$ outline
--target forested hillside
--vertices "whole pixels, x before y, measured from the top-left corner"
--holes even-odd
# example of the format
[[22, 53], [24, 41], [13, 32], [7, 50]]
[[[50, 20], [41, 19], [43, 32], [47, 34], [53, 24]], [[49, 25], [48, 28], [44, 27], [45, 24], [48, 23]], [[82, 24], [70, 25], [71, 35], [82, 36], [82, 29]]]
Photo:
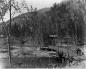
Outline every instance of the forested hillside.
[[[77, 5], [72, 5], [76, 2], [72, 3], [71, 1], [67, 1], [69, 2], [65, 2], [60, 4], [55, 4], [50, 8], [40, 9], [42, 10], [36, 11], [35, 10], [32, 12], [30, 12], [22, 14], [12, 19], [11, 35], [13, 37], [21, 39], [24, 38], [31, 37], [35, 42], [36, 40], [37, 44], [41, 44], [43, 45], [47, 42], [48, 44], [53, 42], [52, 41], [53, 38], [50, 37], [50, 35], [57, 35], [57, 38], [56, 36], [57, 40], [55, 41], [58, 41], [58, 39], [63, 40], [65, 40], [65, 38], [70, 39], [71, 43], [73, 44], [75, 43], [77, 45], [83, 44], [84, 43], [84, 39], [85, 35], [84, 37], [85, 31], [84, 32], [85, 26], [84, 16], [82, 12], [81, 14], [81, 9], [76, 7], [75, 6]], [[8, 21], [4, 24], [6, 24], [4, 32], [5, 30], [9, 30], [7, 29], [9, 26], [9, 21]], [[65, 43], [67, 43], [66, 41]]]

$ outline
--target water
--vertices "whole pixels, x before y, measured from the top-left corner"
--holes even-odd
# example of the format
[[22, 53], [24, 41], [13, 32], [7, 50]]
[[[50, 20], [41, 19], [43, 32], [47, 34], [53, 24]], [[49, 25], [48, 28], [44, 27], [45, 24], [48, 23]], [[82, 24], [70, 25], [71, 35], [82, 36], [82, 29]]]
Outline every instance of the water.
[[[66, 66], [64, 69], [72, 68], [75, 69], [75, 68], [78, 69], [86, 69], [86, 60], [83, 61], [77, 64], [73, 65], [69, 67], [70, 66]], [[7, 58], [8, 56], [8, 54], [6, 53], [1, 53], [0, 51], [0, 58]], [[85, 55], [84, 60], [86, 57], [86, 46], [83, 47], [85, 48], [81, 50], [83, 51]], [[17, 52], [19, 50], [17, 49], [16, 49], [11, 52]]]

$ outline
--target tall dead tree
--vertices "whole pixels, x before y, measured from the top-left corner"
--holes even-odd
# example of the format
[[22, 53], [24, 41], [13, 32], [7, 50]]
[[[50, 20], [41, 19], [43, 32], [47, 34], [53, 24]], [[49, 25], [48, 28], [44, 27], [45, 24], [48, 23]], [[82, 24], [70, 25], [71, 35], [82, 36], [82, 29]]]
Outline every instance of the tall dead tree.
[[10, 36], [11, 30], [10, 32], [11, 28], [11, 0], [10, 1], [9, 5], [10, 3], [9, 13], [10, 11], [10, 21], [8, 33], [8, 46], [9, 58], [10, 64], [11, 62], [11, 52], [10, 47], [11, 45], [10, 40]]

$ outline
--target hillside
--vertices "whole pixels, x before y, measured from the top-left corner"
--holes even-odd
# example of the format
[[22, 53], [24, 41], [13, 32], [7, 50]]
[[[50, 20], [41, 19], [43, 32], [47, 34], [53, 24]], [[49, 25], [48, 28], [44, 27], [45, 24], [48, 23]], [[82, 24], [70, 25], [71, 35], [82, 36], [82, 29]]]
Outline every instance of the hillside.
[[[12, 19], [12, 24], [13, 22], [20, 23], [24, 22], [27, 18], [32, 16], [31, 12], [27, 12], [27, 13], [22, 14], [13, 18]], [[42, 8], [44, 9], [39, 9], [37, 12], [38, 17], [39, 16], [42, 15], [46, 12], [50, 10], [50, 8]], [[7, 25], [9, 23], [9, 19], [6, 23]]]
[[[34, 17], [32, 13], [34, 12], [28, 12], [26, 13], [25, 13], [13, 18], [12, 20], [12, 24], [15, 23], [19, 24], [22, 23], [20, 24], [28, 23], [30, 26], [32, 23], [31, 21], [30, 23], [32, 16]], [[45, 15], [47, 14], [44, 12], [50, 11], [50, 8], [44, 8], [37, 11], [37, 13], [38, 19], [42, 17], [42, 15], [46, 14]], [[83, 25], [84, 29], [83, 31], [84, 31], [85, 38], [84, 38], [86, 41], [86, 35], [85, 35], [86, 33], [85, 28], [86, 28], [86, 24]], [[9, 19], [6, 23], [7, 25], [9, 23]], [[62, 13], [62, 15], [64, 14], [66, 13]], [[54, 16], [54, 15], [52, 17], [56, 18]], [[58, 16], [59, 18], [59, 13]], [[58, 18], [57, 19], [59, 22]], [[47, 21], [46, 19], [46, 21], [45, 24]], [[60, 9], [59, 8], [59, 10], [60, 10]], [[51, 14], [52, 16], [52, 13]], [[67, 20], [68, 20], [68, 19], [67, 18]], [[64, 20], [64, 22], [65, 22], [65, 21]], [[54, 23], [53, 22], [53, 24], [54, 24]], [[47, 28], [47, 25], [46, 26]]]
[[40, 13], [44, 13], [50, 10], [50, 8], [43, 8], [37, 11]]

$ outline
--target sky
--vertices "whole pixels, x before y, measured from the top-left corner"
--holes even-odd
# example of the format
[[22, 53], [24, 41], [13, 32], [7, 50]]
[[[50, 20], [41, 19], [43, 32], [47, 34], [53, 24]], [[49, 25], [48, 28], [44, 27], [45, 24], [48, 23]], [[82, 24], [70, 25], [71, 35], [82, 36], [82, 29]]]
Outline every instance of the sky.
[[[42, 9], [40, 8], [48, 7], [52, 6], [55, 2], [58, 3], [62, 1], [63, 0], [25, 0], [29, 6], [30, 5], [31, 5], [35, 8]], [[22, 0], [20, 0], [20, 1], [21, 1]]]
[[[19, 3], [24, 2], [28, 5], [29, 8], [32, 4], [32, 7], [35, 8], [39, 9], [51, 7], [54, 3], [59, 3], [63, 1], [64, 0], [15, 0], [19, 2]], [[4, 16], [4, 21], [7, 21], [9, 18], [9, 13], [10, 12], [6, 13], [5, 18]], [[18, 14], [18, 13], [16, 13], [14, 17], [19, 15]]]

